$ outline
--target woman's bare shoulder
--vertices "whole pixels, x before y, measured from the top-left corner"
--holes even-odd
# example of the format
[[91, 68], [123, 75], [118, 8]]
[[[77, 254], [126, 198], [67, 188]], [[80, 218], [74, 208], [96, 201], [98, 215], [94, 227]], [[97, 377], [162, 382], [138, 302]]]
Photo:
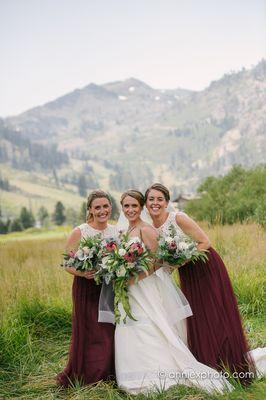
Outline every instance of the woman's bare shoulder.
[[151, 225], [147, 223], [144, 223], [146, 224], [141, 227], [141, 232], [143, 235], [150, 236], [157, 236], [158, 234], [156, 229]]
[[194, 222], [192, 218], [188, 216], [185, 212], [178, 211], [176, 214], [175, 218], [177, 223], [182, 225], [185, 224], [185, 225], [187, 224], [191, 224], [189, 223]]
[[69, 235], [69, 238], [75, 238], [79, 239], [81, 236], [81, 230], [79, 226], [78, 226], [74, 228], [73, 229]]

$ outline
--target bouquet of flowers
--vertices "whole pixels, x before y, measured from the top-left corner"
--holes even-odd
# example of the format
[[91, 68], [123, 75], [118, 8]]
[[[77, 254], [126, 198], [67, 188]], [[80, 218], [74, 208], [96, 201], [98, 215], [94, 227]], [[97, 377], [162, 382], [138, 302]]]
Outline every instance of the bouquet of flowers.
[[101, 259], [104, 257], [117, 246], [116, 242], [113, 238], [107, 239], [102, 239], [101, 235], [99, 234], [92, 237], [83, 238], [80, 243], [79, 247], [77, 251], [72, 251], [63, 254], [64, 256], [63, 267], [73, 267], [77, 270], [81, 271], [85, 271], [96, 270], [94, 277], [95, 282], [99, 285], [102, 281], [102, 277], [104, 276], [104, 272], [102, 269]]
[[116, 239], [112, 238], [106, 238], [101, 240], [99, 253], [98, 254], [98, 261], [96, 265], [96, 270], [97, 270], [94, 276], [94, 279], [98, 285], [104, 281], [108, 285], [110, 282], [113, 276], [113, 274], [108, 271], [107, 267], [106, 262], [109, 257], [110, 254], [117, 250], [118, 246], [118, 242]]
[[133, 276], [137, 281], [139, 272], [144, 271], [147, 275], [152, 261], [151, 253], [145, 248], [145, 246], [138, 237], [130, 238], [125, 234], [120, 236], [119, 244], [112, 247], [112, 250], [102, 258], [100, 267], [103, 278], [107, 284], [111, 281], [113, 281], [114, 295], [114, 309], [115, 319], [118, 324], [120, 322], [121, 314], [119, 308], [119, 303], [121, 303], [126, 314], [123, 320], [125, 322], [127, 316], [132, 319], [135, 320], [131, 312], [128, 294], [128, 280]]
[[197, 243], [184, 234], [183, 236], [177, 235], [174, 225], [170, 225], [169, 230], [167, 236], [160, 235], [158, 241], [158, 249], [156, 255], [157, 258], [167, 262], [171, 265], [181, 265], [189, 261], [196, 262], [194, 261], [201, 260], [205, 262], [208, 258], [206, 251], [199, 251], [197, 248]]

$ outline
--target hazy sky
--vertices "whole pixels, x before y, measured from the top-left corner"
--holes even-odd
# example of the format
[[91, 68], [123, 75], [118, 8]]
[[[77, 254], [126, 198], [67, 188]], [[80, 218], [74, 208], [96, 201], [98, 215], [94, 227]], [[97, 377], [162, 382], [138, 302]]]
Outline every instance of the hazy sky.
[[174, 88], [179, 87], [200, 90], [207, 86], [212, 80], [218, 79], [226, 72], [254, 65], [266, 55], [266, 0], [94, 0], [0, 0], [0, 116], [12, 115], [54, 99], [79, 87], [80, 88], [92, 82], [100, 84], [106, 82], [134, 77], [142, 80], [156, 88]]

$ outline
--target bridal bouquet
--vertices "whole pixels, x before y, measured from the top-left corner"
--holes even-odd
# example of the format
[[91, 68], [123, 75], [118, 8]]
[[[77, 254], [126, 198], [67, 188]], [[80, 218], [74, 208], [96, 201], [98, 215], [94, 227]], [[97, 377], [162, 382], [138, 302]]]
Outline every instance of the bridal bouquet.
[[157, 258], [167, 262], [171, 265], [175, 265], [180, 266], [185, 263], [189, 261], [194, 262], [198, 260], [207, 261], [208, 257], [205, 251], [200, 251], [197, 249], [197, 245], [195, 241], [184, 235], [184, 236], [177, 235], [174, 225], [170, 225], [167, 237], [160, 234], [158, 242], [158, 249], [156, 255]]
[[77, 251], [72, 251], [63, 254], [64, 256], [63, 267], [73, 267], [77, 270], [84, 271], [96, 270], [94, 277], [95, 283], [100, 284], [104, 275], [101, 262], [103, 257], [104, 257], [115, 248], [118, 246], [115, 240], [111, 238], [109, 239], [102, 239], [101, 234], [91, 237], [83, 238], [80, 243], [79, 247]]
[[131, 313], [128, 292], [128, 280], [133, 276], [137, 281], [139, 272], [143, 271], [148, 275], [149, 268], [152, 261], [151, 255], [144, 245], [138, 237], [128, 238], [128, 235], [124, 234], [120, 238], [118, 245], [114, 246], [101, 260], [100, 267], [101, 275], [107, 284], [111, 281], [113, 282], [114, 294], [114, 309], [115, 319], [118, 324], [120, 322], [121, 314], [119, 308], [119, 303], [121, 303], [126, 314], [123, 320], [125, 322], [127, 316], [132, 319], [135, 320]]

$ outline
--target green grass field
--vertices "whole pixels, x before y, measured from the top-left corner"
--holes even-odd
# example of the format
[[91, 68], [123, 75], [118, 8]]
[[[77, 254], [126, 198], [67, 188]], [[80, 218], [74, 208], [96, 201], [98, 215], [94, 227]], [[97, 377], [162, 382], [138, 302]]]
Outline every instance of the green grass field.
[[66, 208], [72, 207], [78, 210], [84, 200], [77, 192], [76, 187], [69, 185], [64, 185], [63, 187], [57, 188], [50, 175], [51, 174], [35, 173], [14, 169], [4, 164], [0, 164], [1, 173], [3, 177], [8, 177], [9, 182], [13, 190], [7, 191], [0, 189], [0, 200], [2, 211], [4, 210], [9, 216], [19, 215], [22, 206], [29, 208], [36, 214], [40, 206], [44, 206], [48, 209], [49, 213], [53, 212], [56, 201], [62, 201]]
[[72, 228], [69, 226], [52, 226], [48, 228], [30, 228], [26, 230], [19, 232], [14, 232], [7, 234], [0, 234], [0, 243], [6, 243], [12, 241], [21, 241], [54, 239], [61, 239], [65, 238], [66, 239], [68, 235]]
[[[67, 230], [48, 232], [30, 232], [16, 236], [8, 235], [0, 237], [0, 313], [1, 317], [0, 336], [0, 399], [108, 399], [112, 400], [125, 399], [144, 399], [143, 394], [136, 397], [127, 395], [111, 384], [100, 383], [92, 387], [77, 387], [67, 390], [61, 390], [55, 386], [55, 376], [66, 364], [71, 328], [71, 291], [72, 277], [59, 268]], [[266, 250], [265, 246], [266, 232], [255, 225], [235, 225], [231, 226], [209, 228], [205, 226], [212, 240], [214, 246], [222, 256], [229, 270], [252, 348], [265, 345], [265, 330], [264, 332]], [[209, 395], [196, 389], [181, 386], [175, 387], [164, 393], [151, 394], [150, 399], [172, 399], [201, 400], [205, 399], [260, 400], [265, 399], [266, 379], [256, 380], [249, 388], [244, 389], [237, 385], [235, 391], [229, 394], [219, 395]]]
[[[76, 186], [69, 184], [60, 184], [60, 187], [57, 187], [51, 173], [37, 172], [27, 171], [15, 169], [5, 164], [0, 163], [1, 176], [8, 179], [10, 185], [13, 190], [8, 191], [0, 189], [0, 199], [1, 209], [9, 216], [18, 216], [22, 206], [24, 206], [31, 209], [35, 215], [41, 206], [45, 206], [50, 214], [54, 211], [54, 207], [57, 201], [61, 201], [66, 208], [72, 208], [79, 210], [85, 198], [80, 196]], [[102, 189], [108, 188], [108, 170], [96, 163], [95, 171], [97, 172], [98, 184]], [[77, 173], [80, 171], [81, 164], [76, 160], [71, 163], [71, 169]], [[121, 193], [113, 192], [114, 197], [118, 199]], [[69, 167], [64, 170], [60, 170], [62, 174], [67, 174]]]

